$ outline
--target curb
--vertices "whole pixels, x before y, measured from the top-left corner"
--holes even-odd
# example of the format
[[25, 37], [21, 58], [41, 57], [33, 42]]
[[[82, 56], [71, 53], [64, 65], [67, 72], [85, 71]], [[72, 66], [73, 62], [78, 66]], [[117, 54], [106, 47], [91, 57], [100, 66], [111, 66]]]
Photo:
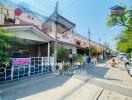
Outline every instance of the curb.
[[92, 79], [88, 81], [88, 83], [101, 87], [105, 89], [109, 89], [110, 90], [118, 93], [121, 94], [131, 97], [132, 97], [132, 87], [127, 86], [118, 84], [117, 83], [109, 82], [104, 80], [98, 79], [94, 78], [96, 79]]
[[100, 87], [104, 89], [106, 89], [110, 90], [114, 92], [116, 92], [123, 95], [127, 96], [132, 97], [132, 87], [124, 85], [119, 85], [121, 84], [116, 83], [101, 79], [95, 78], [89, 78], [91, 77], [87, 78], [89, 77], [74, 76], [74, 78], [78, 79], [87, 83]]
[[2, 100], [2, 91], [0, 89], [0, 100]]

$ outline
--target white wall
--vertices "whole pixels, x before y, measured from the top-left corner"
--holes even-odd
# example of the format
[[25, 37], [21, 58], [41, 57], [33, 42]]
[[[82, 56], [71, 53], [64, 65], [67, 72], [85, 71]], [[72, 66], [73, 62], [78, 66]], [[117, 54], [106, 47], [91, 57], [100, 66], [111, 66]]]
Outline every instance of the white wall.
[[4, 11], [6, 14], [7, 10], [4, 8], [6, 7], [2, 7], [4, 6], [0, 4], [0, 24], [4, 24], [4, 18], [5, 20]]
[[69, 45], [65, 44], [58, 43], [60, 44], [58, 45], [61, 45], [65, 47], [67, 49], [72, 49], [72, 53], [75, 54], [77, 54], [77, 48], [74, 46]]
[[23, 11], [22, 15], [19, 16], [19, 20], [20, 20], [33, 24], [37, 26], [41, 29], [42, 29], [42, 22], [36, 17], [30, 14], [28, 14], [24, 12]]
[[0, 13], [0, 24], [4, 24], [4, 15], [5, 17], [4, 13], [7, 13], [7, 10], [8, 8], [9, 18], [14, 19], [16, 20], [15, 24], [22, 24], [20, 22], [22, 21], [26, 23], [24, 24], [32, 24], [39, 27], [41, 30], [42, 28], [42, 23], [44, 22], [42, 22], [35, 16], [29, 13], [22, 12], [22, 14], [18, 17], [14, 15], [14, 10], [17, 8], [11, 7], [4, 7], [0, 5], [0, 12], [1, 14], [1, 9], [5, 9], [3, 11], [2, 17]]

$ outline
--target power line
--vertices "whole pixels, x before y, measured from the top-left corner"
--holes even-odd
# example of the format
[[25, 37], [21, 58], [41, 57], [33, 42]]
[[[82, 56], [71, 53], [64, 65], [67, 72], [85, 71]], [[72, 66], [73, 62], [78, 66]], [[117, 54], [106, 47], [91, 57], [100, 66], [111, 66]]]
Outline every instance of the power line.
[[51, 6], [47, 3], [40, 1], [39, 1], [38, 5], [42, 7], [40, 8], [44, 8], [43, 11], [45, 9], [51, 11], [49, 10], [53, 9], [53, 6]]
[[[48, 19], [49, 17], [43, 15], [38, 13], [39, 12], [35, 12], [38, 11], [41, 12], [39, 11], [41, 10], [31, 7], [37, 11], [35, 11], [31, 10], [28, 8], [29, 9], [23, 9], [22, 6], [20, 7], [23, 11], [24, 10], [24, 12], [30, 13], [34, 15], [37, 15], [43, 18]], [[5, 1], [7, 2], [3, 1], [5, 2], [0, 2], [10, 7], [18, 7], [20, 6], [16, 3], [11, 1]]]
[[67, 11], [76, 4], [79, 0], [75, 0], [70, 4], [64, 9], [63, 10], [62, 14], [63, 13]]
[[[38, 12], [41, 12], [39, 11], [49, 14], [49, 13], [43, 10], [45, 9], [50, 10], [49, 7], [48, 8], [45, 4], [39, 3], [39, 6], [42, 6], [39, 8], [45, 8], [43, 9], [39, 9], [31, 5], [30, 6], [30, 7]], [[27, 4], [26, 2], [25, 4]], [[37, 2], [36, 1], [36, 3], [37, 3]]]
[[[49, 8], [47, 3], [44, 4], [43, 1], [41, 4], [40, 2], [38, 6], [40, 6], [40, 8], [45, 8], [43, 9], [38, 9], [38, 8], [28, 4], [27, 2], [17, 2], [9, 0], [3, 0], [5, 4], [6, 1], [6, 5], [10, 6], [13, 5], [14, 7], [14, 3], [16, 7], [16, 4], [19, 8], [20, 6], [18, 5], [24, 6], [24, 4], [31, 6], [29, 7], [38, 12], [42, 11], [40, 12], [48, 14], [50, 13], [47, 12], [43, 10], [45, 9], [50, 11], [51, 10], [50, 7]], [[23, 5], [21, 4], [24, 3]], [[37, 3], [37, 2], [36, 1], [36, 3]], [[47, 5], [46, 6], [46, 4], [47, 4]]]
[[[42, 0], [38, 0], [39, 2], [40, 3], [45, 6], [45, 4], [48, 8], [50, 3], [48, 2], [43, 2]], [[53, 6], [52, 5], [52, 7], [53, 7]]]

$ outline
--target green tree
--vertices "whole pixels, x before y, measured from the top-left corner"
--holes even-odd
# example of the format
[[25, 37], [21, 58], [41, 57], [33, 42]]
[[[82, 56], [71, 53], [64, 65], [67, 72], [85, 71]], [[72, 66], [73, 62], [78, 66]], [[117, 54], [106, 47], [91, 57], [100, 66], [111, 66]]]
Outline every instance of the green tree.
[[97, 51], [96, 47], [92, 46], [91, 48], [90, 46], [90, 55], [93, 56], [98, 55], [99, 52]]
[[116, 25], [123, 26], [125, 26], [125, 29], [123, 31], [122, 30], [120, 34], [115, 37], [115, 38], [117, 41], [117, 50], [123, 52], [130, 53], [132, 50], [132, 6], [129, 10], [125, 10], [126, 12], [126, 13], [122, 18], [113, 16], [109, 16], [108, 20], [107, 21], [107, 25], [108, 27], [112, 27]]
[[57, 60], [60, 62], [67, 61], [68, 59], [69, 53], [67, 49], [66, 49], [62, 46], [58, 48], [57, 56]]
[[132, 51], [132, 7], [129, 11], [128, 9], [128, 15], [126, 24], [128, 24], [126, 25], [130, 27], [126, 27], [122, 32], [121, 30], [121, 34], [120, 35], [116, 37], [117, 42], [118, 40], [117, 45], [117, 50], [124, 52], [129, 53]]
[[0, 65], [3, 65], [8, 66], [9, 65], [11, 54], [11, 52], [13, 48], [12, 42], [16, 39], [10, 34], [12, 33], [8, 33], [5, 29], [1, 29], [0, 27]]
[[75, 60], [75, 61], [80, 62], [84, 62], [85, 60], [85, 59], [84, 55], [77, 55], [77, 56]]

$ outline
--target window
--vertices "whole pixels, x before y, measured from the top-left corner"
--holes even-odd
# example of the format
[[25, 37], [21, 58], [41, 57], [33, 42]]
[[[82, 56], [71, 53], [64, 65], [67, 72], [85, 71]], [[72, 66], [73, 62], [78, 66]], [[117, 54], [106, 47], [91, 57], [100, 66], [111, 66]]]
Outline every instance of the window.
[[19, 51], [21, 50], [14, 52], [13, 51], [12, 58], [26, 58], [30, 57], [30, 55], [29, 51], [26, 50], [22, 52]]
[[30, 19], [30, 15], [28, 15], [29, 20]]
[[32, 20], [34, 20], [34, 17], [32, 17]]
[[27, 16], [29, 20], [30, 19], [34, 20], [34, 17], [33, 17], [29, 15]]
[[70, 54], [72, 54], [72, 49], [67, 49]]

